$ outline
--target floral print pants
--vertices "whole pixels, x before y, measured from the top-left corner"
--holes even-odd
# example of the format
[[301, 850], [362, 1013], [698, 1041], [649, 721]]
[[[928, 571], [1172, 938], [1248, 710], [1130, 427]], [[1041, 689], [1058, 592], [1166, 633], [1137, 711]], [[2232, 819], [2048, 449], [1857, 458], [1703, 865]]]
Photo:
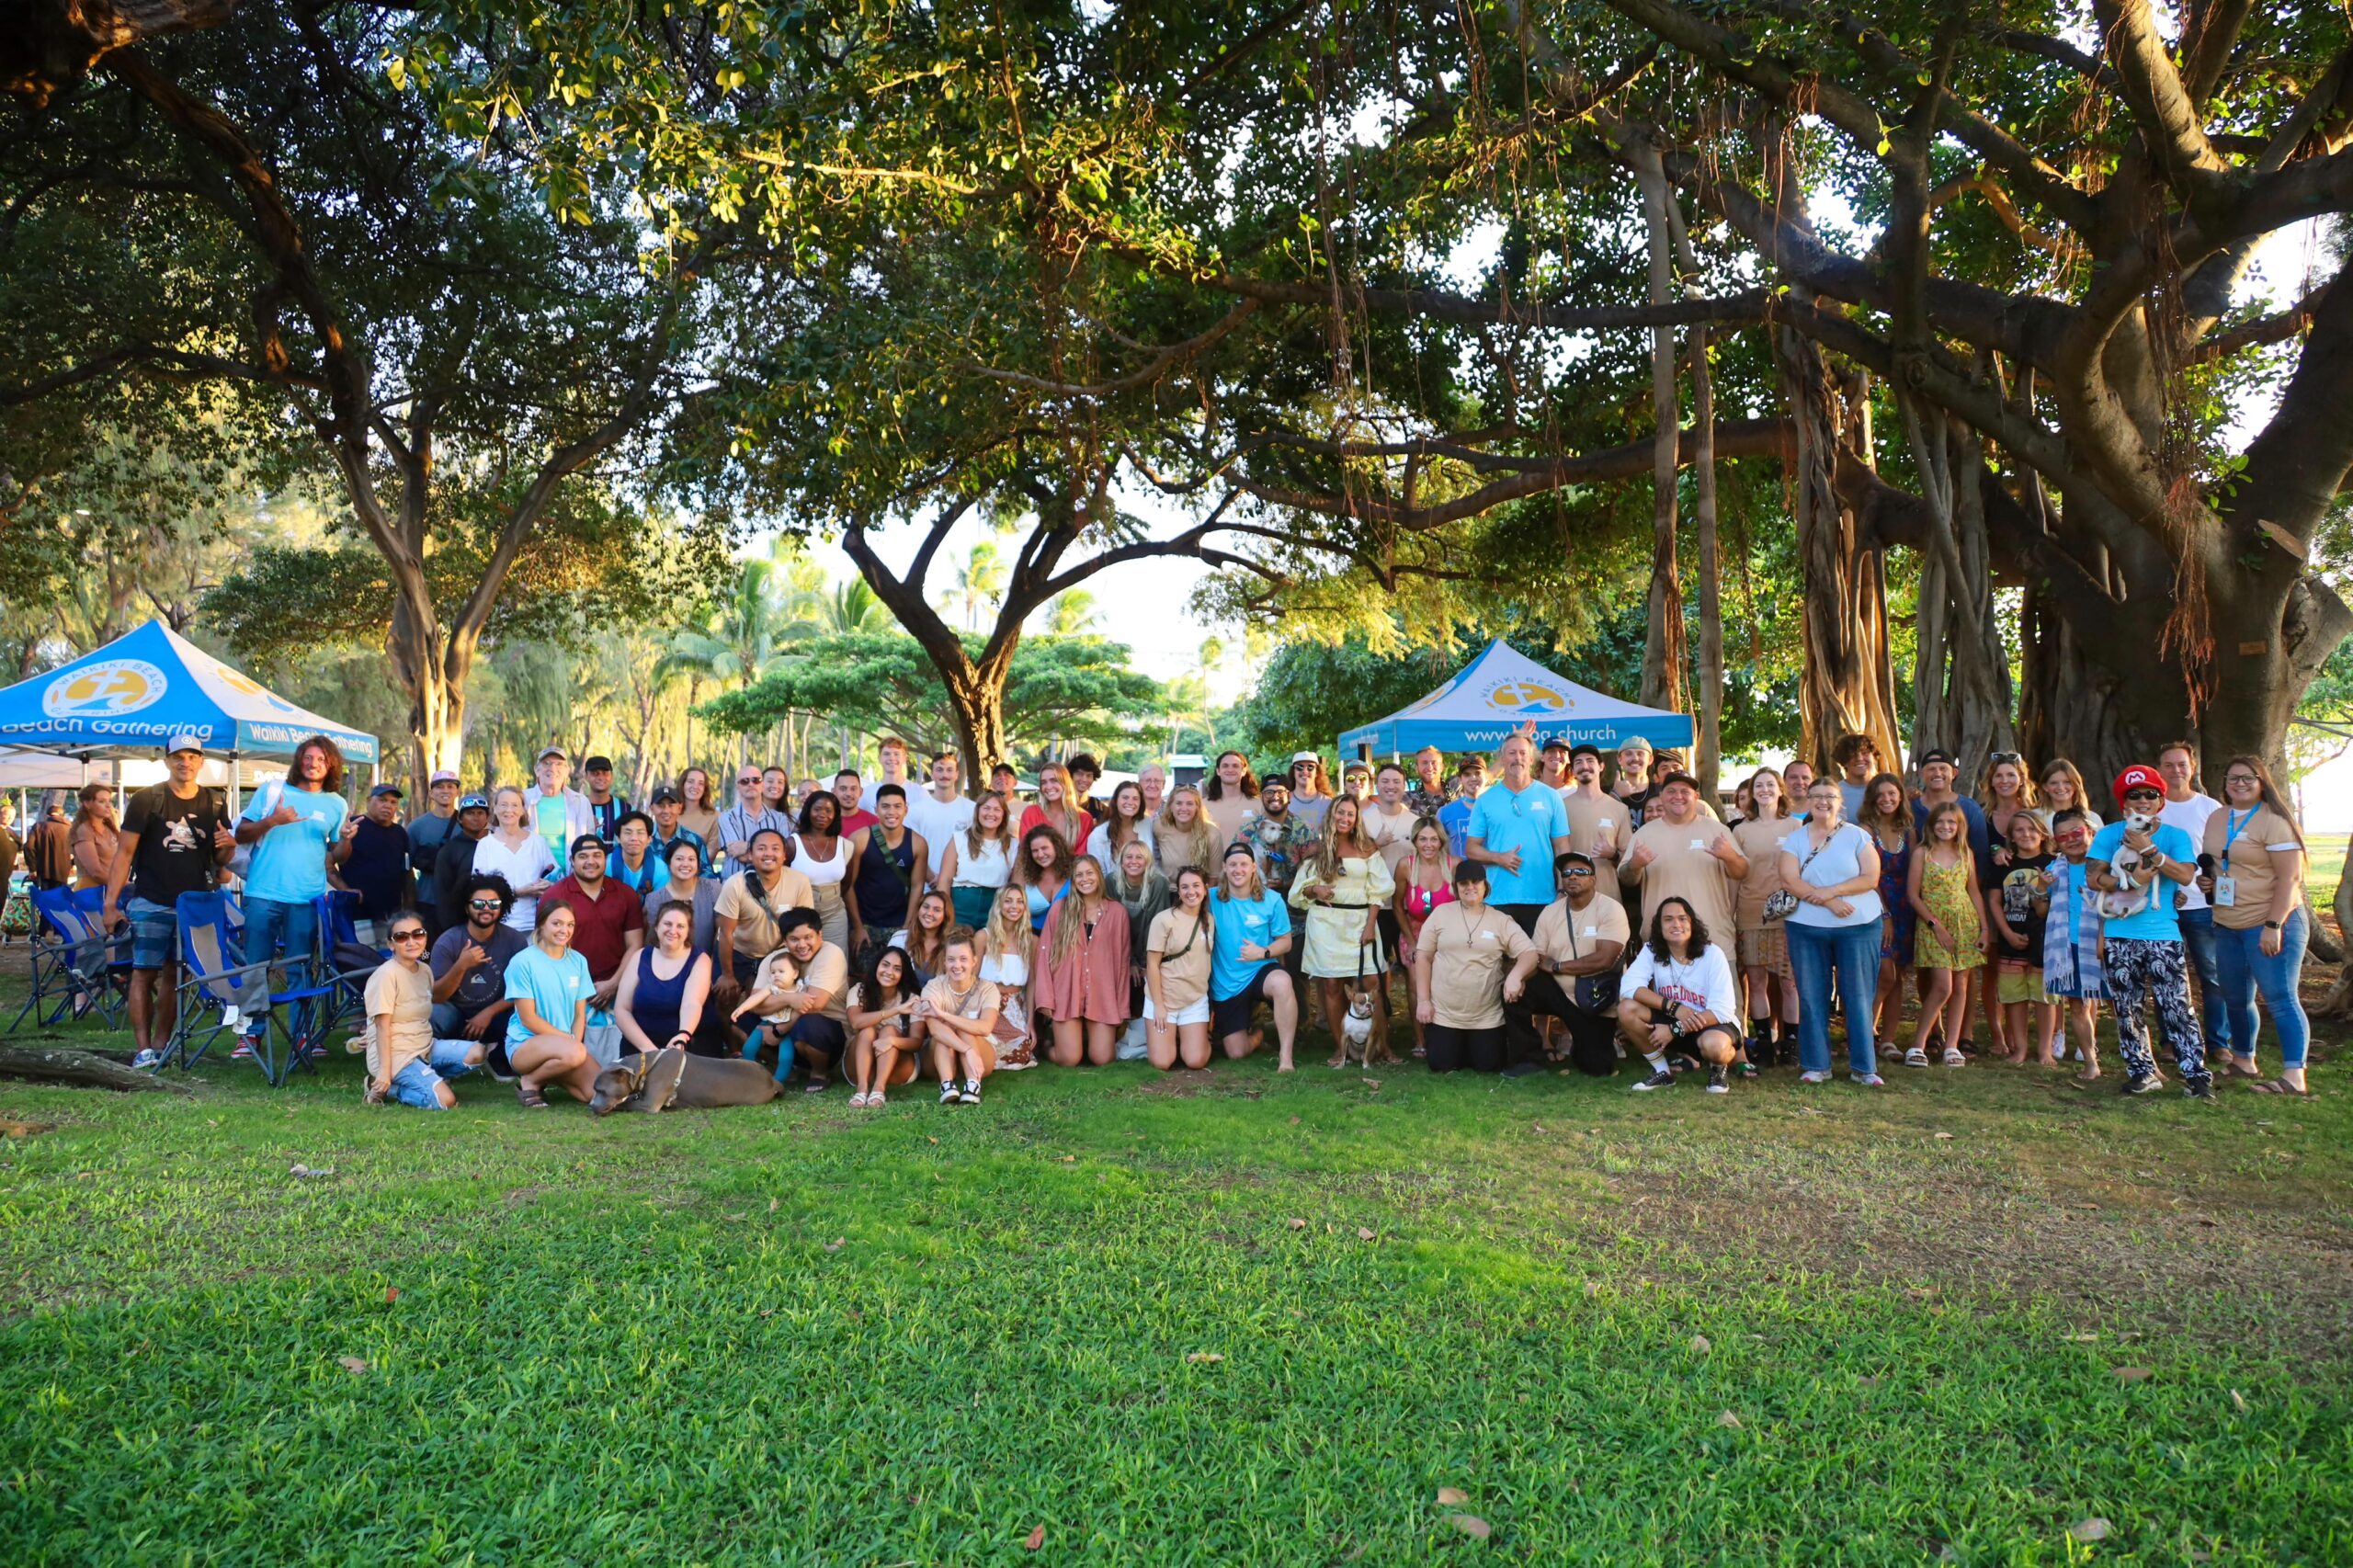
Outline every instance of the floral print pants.
[[2157, 1070], [2139, 1016], [2143, 1000], [2153, 1004], [2159, 1030], [2176, 1056], [2186, 1088], [2200, 1088], [2211, 1080], [2205, 1064], [2203, 1033], [2189, 1000], [2185, 948], [2180, 941], [2109, 937], [2106, 942], [2105, 978], [2117, 1019], [2120, 1048], [2129, 1074], [2137, 1080]]

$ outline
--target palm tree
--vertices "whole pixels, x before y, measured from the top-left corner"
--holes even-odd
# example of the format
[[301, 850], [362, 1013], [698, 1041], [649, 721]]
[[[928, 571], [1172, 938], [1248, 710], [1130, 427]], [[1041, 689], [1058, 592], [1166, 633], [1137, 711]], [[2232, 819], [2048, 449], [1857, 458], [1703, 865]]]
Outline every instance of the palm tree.
[[[787, 632], [788, 616], [778, 590], [776, 560], [757, 558], [743, 562], [723, 602], [709, 610], [699, 624], [681, 629], [671, 639], [670, 649], [657, 668], [661, 677], [688, 680], [690, 702], [699, 702], [699, 685], [708, 679], [723, 690], [747, 686], [757, 680], [774, 658], [777, 643]], [[687, 749], [693, 754], [691, 720]]]
[[1006, 574], [995, 540], [984, 537], [974, 542], [965, 565], [959, 570], [953, 585], [941, 601], [941, 609], [951, 611], [961, 608], [965, 616], [968, 631], [977, 631], [983, 610], [993, 611], [1003, 588]]
[[1095, 597], [1086, 590], [1074, 588], [1057, 597], [1048, 607], [1047, 631], [1056, 636], [1074, 636], [1083, 634], [1098, 621]]

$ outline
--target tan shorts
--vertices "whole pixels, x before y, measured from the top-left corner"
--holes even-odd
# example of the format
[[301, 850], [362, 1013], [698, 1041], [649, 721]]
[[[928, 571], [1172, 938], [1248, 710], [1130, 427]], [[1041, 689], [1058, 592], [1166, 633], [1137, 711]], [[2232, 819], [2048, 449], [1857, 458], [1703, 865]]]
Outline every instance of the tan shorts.
[[1741, 927], [1737, 935], [1738, 960], [1742, 969], [1765, 969], [1780, 978], [1791, 975], [1788, 956], [1785, 932], [1779, 922]]

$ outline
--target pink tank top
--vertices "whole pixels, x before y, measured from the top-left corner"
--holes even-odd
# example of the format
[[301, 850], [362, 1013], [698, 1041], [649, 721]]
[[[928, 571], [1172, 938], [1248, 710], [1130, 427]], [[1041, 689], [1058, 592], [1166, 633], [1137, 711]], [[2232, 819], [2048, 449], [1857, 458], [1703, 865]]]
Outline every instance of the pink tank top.
[[1409, 882], [1405, 891], [1405, 904], [1418, 921], [1426, 920], [1434, 910], [1441, 904], [1455, 902], [1450, 884], [1432, 891]]

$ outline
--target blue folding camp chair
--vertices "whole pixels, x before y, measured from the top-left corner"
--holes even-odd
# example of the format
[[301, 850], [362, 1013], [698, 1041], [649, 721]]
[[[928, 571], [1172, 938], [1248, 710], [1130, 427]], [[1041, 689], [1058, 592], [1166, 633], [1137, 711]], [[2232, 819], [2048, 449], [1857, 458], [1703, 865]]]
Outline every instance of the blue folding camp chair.
[[333, 993], [326, 1029], [364, 1022], [366, 983], [390, 954], [359, 942], [356, 913], [360, 896], [353, 890], [330, 888], [315, 903], [324, 975]]
[[38, 922], [30, 944], [30, 982], [28, 999], [9, 1027], [12, 1032], [29, 1017], [40, 1027], [52, 1027], [96, 1010], [109, 1028], [119, 1028], [127, 994], [129, 960], [127, 946], [110, 941], [99, 923], [104, 890], [94, 888], [76, 892], [63, 887], [33, 890], [30, 898]]
[[[191, 1069], [224, 1033], [251, 1042], [255, 1059], [271, 1086], [282, 1086], [297, 1063], [317, 1070], [310, 1058], [324, 1051], [331, 1013], [333, 986], [314, 977], [322, 971], [314, 962], [309, 979], [276, 991], [269, 990], [268, 963], [244, 961], [241, 926], [227, 897], [215, 892], [183, 894], [176, 905], [181, 948], [180, 1014], [165, 1059]], [[254, 1016], [267, 1006], [270, 1027], [257, 1033], [248, 1033]]]

